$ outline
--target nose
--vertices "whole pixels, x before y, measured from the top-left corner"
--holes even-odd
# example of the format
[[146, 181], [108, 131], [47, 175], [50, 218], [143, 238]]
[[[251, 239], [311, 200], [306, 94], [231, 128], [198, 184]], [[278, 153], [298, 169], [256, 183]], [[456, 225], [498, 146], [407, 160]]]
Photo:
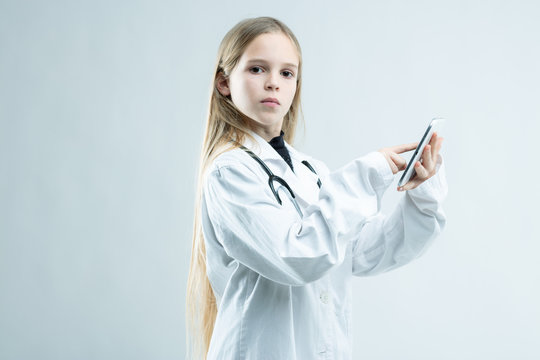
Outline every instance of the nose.
[[274, 72], [268, 72], [268, 75], [266, 79], [265, 88], [268, 89], [278, 90], [279, 88], [279, 74], [277, 74]]

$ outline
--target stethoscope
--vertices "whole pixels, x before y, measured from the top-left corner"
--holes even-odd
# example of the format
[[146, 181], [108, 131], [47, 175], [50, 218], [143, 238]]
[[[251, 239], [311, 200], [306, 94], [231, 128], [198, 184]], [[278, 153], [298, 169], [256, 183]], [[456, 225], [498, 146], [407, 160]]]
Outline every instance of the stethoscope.
[[[303, 214], [298, 204], [294, 193], [290, 187], [285, 180], [278, 176], [272, 173], [272, 172], [264, 162], [262, 159], [261, 159], [249, 149], [242, 145], [240, 145], [240, 148], [250, 155], [254, 160], [256, 160], [267, 174], [269, 178], [268, 181], [269, 186], [277, 201], [282, 206], [282, 201], [278, 193], [274, 187], [274, 181], [276, 181], [287, 189], [291, 197], [291, 199], [297, 211], [302, 218]], [[318, 175], [314, 168], [310, 164], [306, 159], [301, 162], [311, 171], [315, 174]], [[320, 189], [322, 183], [319, 177], [316, 183]]]

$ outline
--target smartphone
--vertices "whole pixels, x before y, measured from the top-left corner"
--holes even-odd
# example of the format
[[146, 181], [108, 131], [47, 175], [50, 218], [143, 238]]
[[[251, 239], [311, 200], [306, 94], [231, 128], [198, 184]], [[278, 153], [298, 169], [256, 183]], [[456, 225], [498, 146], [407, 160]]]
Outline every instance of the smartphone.
[[419, 144], [416, 149], [398, 183], [400, 187], [405, 185], [415, 173], [414, 166], [415, 162], [420, 160], [422, 154], [425, 147], [429, 143], [434, 132], [440, 130], [442, 126], [446, 119], [440, 118], [432, 119], [425, 132]]

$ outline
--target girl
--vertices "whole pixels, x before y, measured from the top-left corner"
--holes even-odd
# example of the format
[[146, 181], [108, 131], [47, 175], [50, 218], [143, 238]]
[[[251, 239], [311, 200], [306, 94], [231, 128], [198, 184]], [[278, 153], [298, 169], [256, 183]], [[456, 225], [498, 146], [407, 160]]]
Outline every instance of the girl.
[[260, 17], [241, 21], [226, 34], [219, 48], [200, 165], [191, 260], [187, 294], [188, 339], [197, 358], [218, 359], [351, 359], [350, 320], [352, 304], [350, 284], [352, 276], [374, 275], [403, 265], [420, 255], [443, 228], [445, 220], [440, 204], [446, 193], [444, 170], [439, 152], [443, 140], [434, 135], [422, 156], [422, 161], [415, 164], [416, 176], [399, 191], [407, 191], [395, 211], [387, 217], [378, 211], [381, 197], [397, 172], [405, 168], [406, 161], [397, 154], [414, 149], [418, 144], [394, 146], [370, 153], [333, 172], [322, 163], [291, 147], [299, 117], [302, 74], [302, 58], [299, 43], [288, 27], [274, 18]]

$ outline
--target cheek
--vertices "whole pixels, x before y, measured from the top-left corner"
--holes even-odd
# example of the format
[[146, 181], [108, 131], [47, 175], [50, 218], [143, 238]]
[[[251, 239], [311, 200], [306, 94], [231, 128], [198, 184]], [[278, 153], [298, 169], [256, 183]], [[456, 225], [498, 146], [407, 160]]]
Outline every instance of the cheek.
[[241, 98], [244, 101], [248, 100], [252, 98], [254, 93], [254, 89], [256, 88], [254, 81], [250, 79], [247, 79], [243, 78], [236, 82], [235, 87], [232, 91], [234, 91], [237, 98]]
[[258, 89], [259, 85], [258, 84], [257, 79], [251, 78], [246, 78], [243, 83], [244, 88], [246, 92], [246, 96], [253, 97], [254, 93], [255, 95], [255, 90]]
[[287, 89], [289, 94], [290, 102], [292, 103], [293, 100], [296, 92], [296, 83], [295, 83]]

